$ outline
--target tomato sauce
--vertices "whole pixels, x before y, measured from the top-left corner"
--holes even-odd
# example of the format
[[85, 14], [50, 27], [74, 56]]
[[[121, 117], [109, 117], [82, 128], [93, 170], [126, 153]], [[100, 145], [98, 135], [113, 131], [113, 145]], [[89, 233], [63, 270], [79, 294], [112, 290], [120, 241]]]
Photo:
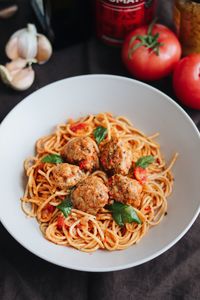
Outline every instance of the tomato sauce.
[[155, 12], [156, 4], [157, 0], [96, 0], [96, 24], [97, 36], [106, 43], [110, 45], [114, 45], [119, 46], [122, 44], [125, 37], [127, 33], [136, 28], [142, 25], [149, 24], [152, 20]]

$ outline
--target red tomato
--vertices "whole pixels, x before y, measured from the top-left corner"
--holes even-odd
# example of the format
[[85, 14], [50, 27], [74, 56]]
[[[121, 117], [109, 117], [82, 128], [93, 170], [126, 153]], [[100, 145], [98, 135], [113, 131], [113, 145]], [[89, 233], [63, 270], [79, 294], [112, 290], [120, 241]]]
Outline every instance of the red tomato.
[[192, 54], [180, 60], [175, 69], [173, 76], [173, 85], [175, 93], [176, 94], [178, 99], [185, 105], [192, 108], [196, 109], [200, 109], [200, 54]]
[[76, 124], [72, 124], [70, 127], [70, 129], [74, 132], [76, 132], [80, 130], [85, 129], [86, 125], [85, 123], [80, 123]]
[[79, 166], [81, 170], [82, 170], [86, 169], [88, 162], [87, 160], [82, 160], [79, 162]]
[[61, 230], [64, 224], [64, 217], [59, 215], [57, 219], [57, 227], [60, 231]]
[[47, 210], [51, 213], [53, 213], [55, 210], [56, 209], [55, 206], [52, 205], [48, 203], [47, 206]]
[[139, 166], [137, 166], [134, 170], [134, 175], [137, 180], [142, 184], [144, 184], [146, 182], [147, 178], [147, 173], [145, 169]]
[[181, 56], [181, 47], [179, 42], [177, 38], [173, 32], [164, 25], [157, 24], [153, 25], [148, 26], [143, 26], [136, 29], [129, 34], [126, 38], [123, 45], [122, 50], [122, 59], [125, 65], [131, 74], [135, 77], [139, 79], [148, 81], [157, 80], [164, 77], [168, 75], [173, 71], [176, 64], [179, 60]]

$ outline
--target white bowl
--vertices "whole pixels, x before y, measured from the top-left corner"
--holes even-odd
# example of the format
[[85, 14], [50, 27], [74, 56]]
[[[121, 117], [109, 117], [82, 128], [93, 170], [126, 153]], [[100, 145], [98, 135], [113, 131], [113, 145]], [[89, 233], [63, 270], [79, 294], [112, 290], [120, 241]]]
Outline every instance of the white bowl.
[[[4, 120], [0, 127], [0, 140], [1, 162], [0, 175], [1, 189], [0, 212], [1, 221], [10, 234], [21, 244], [33, 253], [46, 260], [55, 264], [72, 269], [88, 271], [110, 271], [123, 269], [139, 265], [161, 254], [175, 244], [189, 229], [197, 217], [200, 209], [200, 186], [199, 182], [200, 174], [200, 137], [199, 132], [190, 118], [176, 103], [163, 93], [143, 83], [123, 77], [104, 75], [90, 75], [71, 78], [53, 83], [33, 93], [15, 107]], [[161, 132], [158, 141], [168, 162], [176, 151], [181, 153], [173, 169], [175, 180], [174, 190], [168, 201], [168, 214], [159, 225], [151, 229], [138, 245], [134, 245], [126, 250], [110, 252], [100, 250], [90, 254], [81, 252], [77, 250], [56, 245], [44, 239], [35, 220], [26, 217], [20, 208], [20, 198], [23, 194], [23, 162], [25, 158], [33, 154], [35, 142], [38, 138], [53, 131], [56, 124], [65, 122], [68, 117], [76, 118], [91, 113], [96, 113], [108, 111], [118, 115], [123, 115], [129, 118], [136, 126], [147, 134]]]

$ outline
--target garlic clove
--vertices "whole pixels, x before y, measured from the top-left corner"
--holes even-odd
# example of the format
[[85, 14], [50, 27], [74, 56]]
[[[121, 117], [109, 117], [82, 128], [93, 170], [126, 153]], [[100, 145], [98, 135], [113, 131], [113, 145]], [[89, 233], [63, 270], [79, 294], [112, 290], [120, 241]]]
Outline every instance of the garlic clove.
[[37, 62], [37, 60], [35, 59], [28, 60], [20, 58], [18, 58], [10, 62], [5, 65], [6, 69], [10, 72], [10, 74], [12, 77], [19, 71], [24, 68], [28, 65], [32, 65], [32, 64]]
[[19, 68], [18, 69], [12, 70], [10, 71], [10, 75], [12, 78], [20, 71], [22, 70]]
[[18, 36], [18, 51], [19, 57], [25, 58], [26, 59], [30, 59], [36, 57], [37, 53], [37, 39], [36, 34], [37, 32], [35, 26], [32, 24], [28, 24], [27, 28]]
[[14, 60], [13, 60], [5, 65], [5, 66], [7, 69], [8, 70], [11, 72], [12, 71], [16, 71], [14, 70], [25, 68], [27, 64], [27, 60], [26, 59], [18, 58]]
[[7, 85], [13, 88], [13, 89], [21, 91], [24, 90], [28, 89], [33, 83], [34, 82], [35, 74], [34, 70], [30, 66], [26, 68], [12, 69], [14, 70], [10, 71], [5, 67], [6, 66], [0, 65], [0, 76], [3, 82]]
[[12, 77], [10, 73], [5, 66], [1, 65], [0, 66], [0, 76], [2, 80], [6, 85], [10, 85], [10, 83], [12, 79]]
[[15, 89], [20, 91], [28, 89], [33, 83], [35, 78], [35, 73], [31, 66], [26, 68], [22, 69], [18, 72], [17, 73], [13, 78], [10, 85]]
[[13, 60], [19, 57], [18, 50], [18, 38], [16, 37], [12, 37], [14, 38], [9, 39], [8, 43], [6, 45], [5, 51], [7, 56], [8, 56], [9, 59]]
[[12, 17], [17, 11], [18, 10], [18, 6], [16, 5], [12, 5], [8, 7], [0, 10], [0, 18], [4, 19]]
[[19, 57], [18, 50], [18, 37], [22, 32], [23, 34], [24, 29], [19, 29], [21, 30], [17, 30], [14, 34], [12, 34], [6, 45], [5, 50], [7, 57], [12, 60], [17, 58]]
[[48, 61], [52, 54], [52, 47], [50, 41], [42, 34], [37, 34], [37, 54], [36, 58], [39, 64], [46, 63], [44, 62]]

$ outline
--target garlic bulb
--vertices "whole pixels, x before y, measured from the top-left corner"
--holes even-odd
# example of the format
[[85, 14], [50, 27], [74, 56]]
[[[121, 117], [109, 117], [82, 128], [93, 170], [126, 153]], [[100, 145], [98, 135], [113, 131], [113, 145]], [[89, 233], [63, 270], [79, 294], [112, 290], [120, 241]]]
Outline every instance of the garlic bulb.
[[37, 36], [36, 38], [37, 31], [34, 24], [28, 24], [26, 30], [22, 31], [24, 32], [18, 35], [18, 51], [19, 57], [27, 59], [30, 59], [35, 57], [37, 53]]
[[7, 64], [5, 65], [7, 66], [0, 65], [0, 76], [3, 82], [7, 85], [11, 87], [16, 90], [22, 91], [27, 89], [32, 85], [34, 81], [35, 75], [34, 71], [31, 66], [26, 67], [27, 63], [27, 61], [23, 59], [19, 58]]
[[39, 63], [43, 63], [45, 62], [51, 57], [52, 53], [52, 48], [51, 44], [47, 38], [43, 35], [42, 34], [38, 34], [36, 28], [34, 24], [28, 24], [26, 28], [21, 29], [15, 32], [10, 38], [6, 46], [5, 50], [8, 57], [12, 60], [14, 60], [18, 58], [31, 59], [36, 58], [38, 62]]
[[16, 37], [14, 37], [10, 39], [7, 44], [5, 49], [6, 53], [6, 54], [8, 57], [9, 58], [13, 60], [14, 59], [18, 58], [19, 54], [18, 56], [18, 38]]

